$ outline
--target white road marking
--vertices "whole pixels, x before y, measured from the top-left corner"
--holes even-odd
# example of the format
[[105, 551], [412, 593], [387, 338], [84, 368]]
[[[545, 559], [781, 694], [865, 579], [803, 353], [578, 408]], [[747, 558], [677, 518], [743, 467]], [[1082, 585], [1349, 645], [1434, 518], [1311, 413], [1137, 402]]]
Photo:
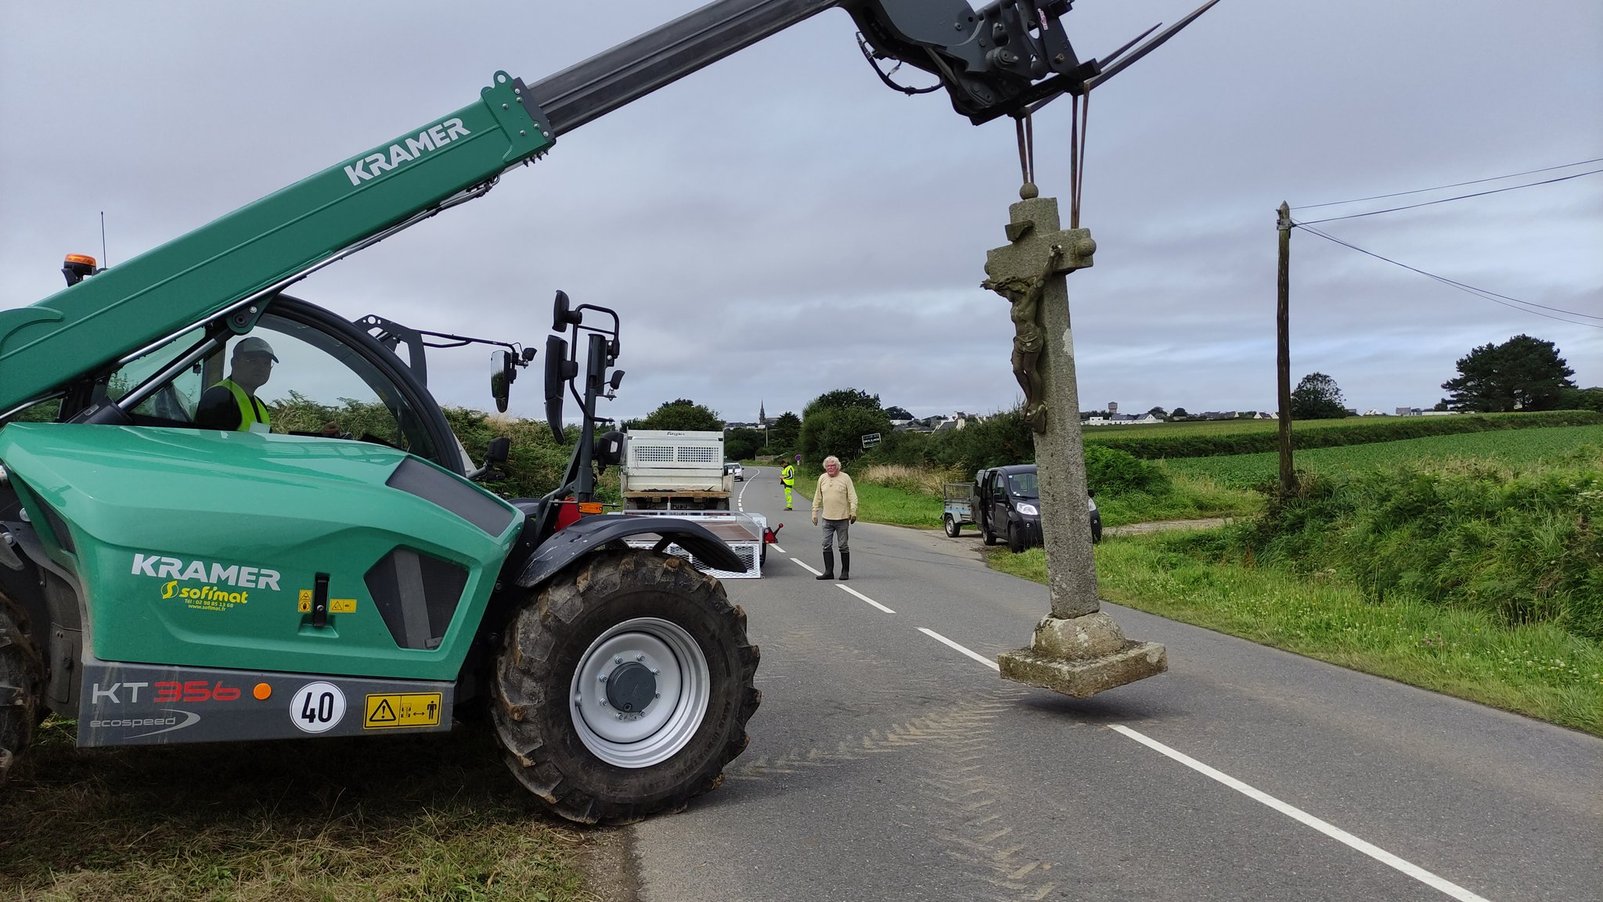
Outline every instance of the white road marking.
[[781, 554], [786, 554], [785, 550], [776, 543], [771, 543], [770, 547], [777, 552]]
[[995, 670], [999, 670], [999, 664], [927, 628], [919, 627], [919, 631], [934, 639]]
[[[1461, 902], [1490, 902], [1485, 898], [1357, 837], [1327, 822], [1263, 792], [1136, 731], [1120, 724], [1109, 724], [1110, 728], [1180, 763], [1334, 839], [1384, 864]], [[1000, 671], [999, 664], [928, 628], [918, 627], [918, 631], [994, 670]], [[896, 613], [852, 588], [836, 583], [841, 589], [887, 613]], [[793, 557], [791, 561], [816, 576], [821, 572]]]
[[1110, 724], [1109, 728], [1153, 749], [1170, 758], [1338, 841], [1447, 895], [1464, 902], [1488, 902], [1484, 898], [1303, 811], [1123, 725]]
[[839, 588], [867, 603], [887, 614], [894, 614], [894, 611], [857, 591], [845, 585], [837, 584]]

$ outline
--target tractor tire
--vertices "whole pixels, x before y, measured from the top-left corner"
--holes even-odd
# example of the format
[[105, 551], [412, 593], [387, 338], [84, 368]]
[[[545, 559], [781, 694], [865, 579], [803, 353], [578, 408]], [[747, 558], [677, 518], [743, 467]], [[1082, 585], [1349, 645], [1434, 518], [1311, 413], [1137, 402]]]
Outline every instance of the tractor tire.
[[959, 537], [961, 530], [961, 524], [950, 514], [944, 515], [944, 528], [946, 536], [954, 538]]
[[545, 585], [510, 618], [496, 662], [494, 724], [508, 764], [519, 781], [560, 816], [580, 823], [629, 822], [658, 812], [680, 810], [694, 797], [720, 785], [724, 766], [748, 746], [745, 726], [762, 697], [753, 684], [760, 651], [747, 641], [745, 612], [728, 601], [722, 585], [678, 557], [642, 550], [597, 552]]
[[30, 746], [34, 729], [39, 720], [39, 698], [42, 682], [43, 666], [42, 659], [26, 631], [27, 622], [21, 608], [4, 595], [0, 593], [0, 784], [4, 784], [12, 767]]

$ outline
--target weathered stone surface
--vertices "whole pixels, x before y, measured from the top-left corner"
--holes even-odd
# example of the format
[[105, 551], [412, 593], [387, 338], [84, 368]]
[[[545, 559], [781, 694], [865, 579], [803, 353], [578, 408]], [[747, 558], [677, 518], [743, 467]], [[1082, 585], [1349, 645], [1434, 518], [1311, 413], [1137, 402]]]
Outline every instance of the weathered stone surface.
[[1001, 676], [1006, 679], [1058, 692], [1076, 698], [1085, 698], [1100, 692], [1165, 672], [1167, 668], [1166, 648], [1158, 643], [1128, 641], [1121, 650], [1096, 657], [1077, 659], [1044, 656], [1031, 649], [1021, 649], [998, 656]]
[[1044, 345], [1035, 363], [1042, 385], [1042, 400], [1032, 419], [1043, 514], [1042, 525], [1051, 612], [1036, 628], [1031, 647], [1000, 656], [1002, 677], [1080, 698], [1166, 671], [1166, 652], [1160, 644], [1128, 641], [1113, 621], [1101, 611], [1087, 509], [1087, 494], [1070, 314], [1064, 273], [1091, 266], [1097, 245], [1086, 229], [1060, 229], [1056, 199], [1039, 197], [1031, 190], [1022, 201], [1010, 206], [1010, 221], [1005, 231], [1008, 244], [988, 252], [985, 270], [991, 283], [1026, 284], [1048, 274], [1041, 288], [1037, 312]]
[[1036, 627], [1030, 651], [1043, 657], [1067, 660], [1082, 660], [1102, 657], [1122, 651], [1129, 643], [1116, 623], [1106, 613], [1099, 611], [1090, 614], [1064, 619], [1048, 616], [1044, 617]]

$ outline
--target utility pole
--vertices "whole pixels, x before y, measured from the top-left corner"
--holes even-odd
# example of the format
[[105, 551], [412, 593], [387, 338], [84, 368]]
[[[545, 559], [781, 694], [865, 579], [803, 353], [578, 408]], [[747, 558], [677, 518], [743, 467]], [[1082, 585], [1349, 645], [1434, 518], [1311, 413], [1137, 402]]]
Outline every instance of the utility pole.
[[1297, 494], [1298, 485], [1293, 466], [1291, 432], [1291, 402], [1289, 340], [1289, 260], [1292, 223], [1288, 204], [1283, 202], [1278, 209], [1278, 246], [1277, 359], [1279, 462], [1279, 489], [1282, 499]]

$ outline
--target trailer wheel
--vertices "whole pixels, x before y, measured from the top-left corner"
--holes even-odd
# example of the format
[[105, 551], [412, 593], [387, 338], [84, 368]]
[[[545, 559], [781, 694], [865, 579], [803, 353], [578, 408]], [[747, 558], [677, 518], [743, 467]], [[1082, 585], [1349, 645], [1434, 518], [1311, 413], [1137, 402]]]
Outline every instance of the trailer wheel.
[[12, 767], [31, 744], [34, 727], [38, 721], [39, 697], [43, 670], [42, 659], [25, 631], [26, 619], [20, 607], [0, 593], [0, 784], [4, 784]]
[[961, 524], [950, 514], [944, 515], [944, 527], [946, 535], [954, 538], [959, 537], [961, 529]]
[[745, 726], [761, 699], [753, 681], [760, 653], [747, 641], [745, 611], [729, 603], [721, 584], [676, 556], [638, 550], [597, 553], [543, 587], [511, 617], [496, 663], [494, 723], [509, 766], [521, 783], [563, 817], [585, 823], [628, 821], [685, 806], [690, 799], [721, 784], [723, 767], [747, 746]]

